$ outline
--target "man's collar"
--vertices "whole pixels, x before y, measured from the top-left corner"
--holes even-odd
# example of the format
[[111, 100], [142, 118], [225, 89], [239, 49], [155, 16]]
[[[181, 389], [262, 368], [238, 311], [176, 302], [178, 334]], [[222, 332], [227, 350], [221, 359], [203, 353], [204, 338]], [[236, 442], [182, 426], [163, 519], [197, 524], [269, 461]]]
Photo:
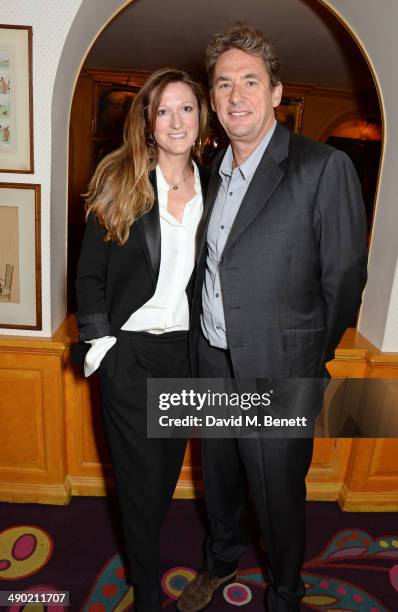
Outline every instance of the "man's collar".
[[[240, 171], [241, 175], [244, 180], [251, 178], [259, 163], [272, 137], [277, 125], [276, 120], [264, 136], [253, 152], [248, 157], [244, 162], [237, 167]], [[219, 169], [219, 171], [221, 178], [227, 177], [231, 178], [233, 170], [232, 166], [233, 164], [233, 153], [231, 143], [227, 149]]]

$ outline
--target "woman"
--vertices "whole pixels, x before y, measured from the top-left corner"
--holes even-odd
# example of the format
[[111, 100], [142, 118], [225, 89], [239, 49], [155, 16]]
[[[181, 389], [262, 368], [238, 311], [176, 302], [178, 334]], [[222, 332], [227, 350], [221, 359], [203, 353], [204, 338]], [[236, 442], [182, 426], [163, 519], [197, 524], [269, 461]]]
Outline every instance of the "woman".
[[172, 69], [163, 69], [152, 74], [135, 98], [125, 124], [123, 145], [100, 163], [90, 183], [86, 204], [87, 224], [79, 262], [76, 281], [80, 345], [89, 348], [84, 364], [86, 376], [98, 368], [101, 381], [102, 409], [114, 467], [126, 543], [128, 566], [127, 582], [134, 585], [136, 612], [160, 612], [159, 571], [159, 534], [179, 475], [187, 440], [177, 439], [151, 439], [146, 437], [146, 378], [151, 377], [188, 377], [187, 337], [189, 310], [186, 289], [193, 270], [195, 234], [203, 210], [204, 174], [192, 160], [200, 154], [207, 121], [207, 107], [201, 87], [184, 72]]

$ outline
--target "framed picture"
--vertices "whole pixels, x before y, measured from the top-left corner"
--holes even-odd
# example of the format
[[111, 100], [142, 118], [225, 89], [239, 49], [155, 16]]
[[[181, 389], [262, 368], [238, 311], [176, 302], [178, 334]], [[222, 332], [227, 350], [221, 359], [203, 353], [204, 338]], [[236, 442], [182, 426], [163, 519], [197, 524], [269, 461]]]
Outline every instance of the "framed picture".
[[0, 25], [0, 172], [14, 173], [33, 173], [33, 132], [32, 109], [32, 30], [31, 26], [16, 26]]
[[41, 301], [40, 216], [40, 186], [32, 184], [18, 184], [0, 183], [0, 328], [39, 330], [42, 328]]
[[132, 102], [135, 96], [140, 90], [140, 86], [128, 85], [123, 85], [122, 83], [96, 82], [94, 92], [94, 131], [93, 136], [105, 138], [115, 138], [115, 131], [121, 139], [126, 117]]
[[302, 118], [304, 107], [304, 97], [282, 97], [282, 101], [276, 110], [276, 118], [280, 123], [293, 132], [300, 134], [302, 127]]
[[107, 154], [116, 149], [123, 143], [123, 130], [126, 117], [134, 98], [142, 86], [136, 85], [125, 85], [121, 83], [96, 82], [94, 89], [94, 112], [92, 150], [91, 165], [93, 173], [98, 164]]

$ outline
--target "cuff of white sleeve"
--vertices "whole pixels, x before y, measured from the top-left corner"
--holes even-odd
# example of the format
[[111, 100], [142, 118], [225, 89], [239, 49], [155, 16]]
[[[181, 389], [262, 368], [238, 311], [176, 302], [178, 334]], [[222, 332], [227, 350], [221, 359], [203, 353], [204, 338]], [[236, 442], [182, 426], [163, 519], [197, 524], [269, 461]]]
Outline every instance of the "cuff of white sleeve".
[[97, 370], [103, 359], [108, 351], [117, 341], [116, 337], [112, 336], [104, 336], [104, 337], [86, 341], [85, 342], [92, 345], [85, 357], [84, 366], [84, 371], [85, 377], [87, 377]]

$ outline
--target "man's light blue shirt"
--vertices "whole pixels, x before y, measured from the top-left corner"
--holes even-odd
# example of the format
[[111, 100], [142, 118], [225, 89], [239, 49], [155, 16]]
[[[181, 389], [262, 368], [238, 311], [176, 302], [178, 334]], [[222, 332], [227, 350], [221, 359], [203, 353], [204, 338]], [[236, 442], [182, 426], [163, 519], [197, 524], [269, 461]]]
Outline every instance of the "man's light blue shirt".
[[221, 181], [209, 223], [207, 234], [207, 247], [206, 270], [202, 293], [202, 307], [201, 324], [203, 333], [212, 346], [225, 349], [228, 345], [219, 273], [219, 262], [235, 219], [254, 174], [267, 147], [273, 135], [276, 125], [276, 120], [273, 125], [250, 156], [239, 166], [233, 169], [233, 156], [231, 144], [227, 149], [219, 169]]

